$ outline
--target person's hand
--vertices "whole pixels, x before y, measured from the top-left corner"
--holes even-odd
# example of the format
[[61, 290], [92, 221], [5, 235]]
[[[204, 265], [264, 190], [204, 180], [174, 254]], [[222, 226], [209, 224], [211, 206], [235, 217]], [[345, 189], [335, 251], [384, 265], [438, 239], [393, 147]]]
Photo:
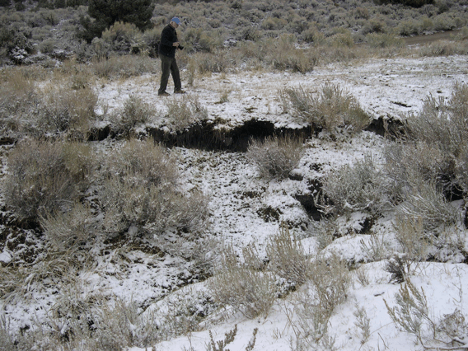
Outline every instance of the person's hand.
[[179, 47], [180, 43], [179, 45], [179, 42], [175, 42], [174, 41], [173, 46], [178, 47]]

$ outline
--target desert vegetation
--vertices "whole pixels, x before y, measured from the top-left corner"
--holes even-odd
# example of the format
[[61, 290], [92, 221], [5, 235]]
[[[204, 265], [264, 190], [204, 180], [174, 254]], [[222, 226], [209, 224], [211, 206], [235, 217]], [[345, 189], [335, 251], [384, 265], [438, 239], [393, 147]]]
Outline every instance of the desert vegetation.
[[[345, 344], [333, 328], [345, 328], [351, 345], [365, 349], [388, 349], [385, 338], [402, 330], [424, 349], [467, 349], [466, 303], [464, 297], [467, 255], [468, 134], [468, 87], [464, 79], [425, 95], [419, 110], [400, 100], [390, 102], [411, 112], [388, 116], [376, 115], [352, 87], [363, 82], [335, 80], [326, 70], [347, 71], [378, 60], [447, 58], [468, 55], [468, 2], [447, 0], [335, 1], [127, 1], [108, 6], [101, 0], [0, 1], [0, 350], [75, 350], [176, 349], [169, 342], [186, 338], [192, 351], [192, 334], [204, 335], [202, 350], [268, 349], [265, 339], [288, 340], [284, 350], [337, 350]], [[178, 35], [186, 48], [176, 56], [189, 95], [156, 98], [160, 72], [157, 49], [161, 31], [174, 14], [183, 20]], [[423, 279], [445, 277], [458, 295], [441, 307]], [[442, 40], [414, 46], [406, 44], [409, 37], [454, 31]], [[425, 75], [449, 76], [442, 62], [439, 67], [418, 67]], [[285, 323], [265, 332], [269, 315]], [[378, 84], [389, 84], [394, 71], [384, 71]], [[223, 339], [210, 330], [229, 324]], [[259, 324], [245, 332], [243, 322]], [[346, 326], [339, 320], [343, 315], [351, 321]], [[364, 69], [358, 79], [367, 80]]]

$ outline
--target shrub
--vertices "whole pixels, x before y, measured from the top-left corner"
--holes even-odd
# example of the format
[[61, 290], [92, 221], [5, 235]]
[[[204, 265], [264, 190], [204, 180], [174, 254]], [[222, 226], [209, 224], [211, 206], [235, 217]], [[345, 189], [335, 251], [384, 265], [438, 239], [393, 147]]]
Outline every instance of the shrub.
[[319, 96], [315, 96], [313, 92], [306, 91], [302, 88], [289, 88], [280, 91], [280, 98], [282, 102], [284, 112], [288, 112], [300, 119], [307, 121], [312, 124], [315, 129], [323, 129], [333, 134], [337, 132], [339, 128], [343, 128], [347, 131], [354, 132], [359, 132], [367, 126], [370, 122], [370, 117], [364, 112], [355, 98], [337, 85], [328, 83], [323, 86]]
[[167, 184], [158, 186], [153, 184], [147, 185], [135, 179], [121, 179], [117, 176], [106, 180], [101, 195], [102, 202], [105, 212], [104, 225], [110, 237], [118, 233], [127, 232], [131, 239], [136, 235], [141, 236], [147, 234], [160, 234], [166, 230], [173, 229], [183, 232], [196, 232], [202, 230], [207, 216], [207, 200], [201, 193], [195, 192], [190, 195], [175, 191]]
[[222, 31], [213, 31], [213, 30], [208, 33], [200, 28], [188, 28], [183, 34], [182, 42], [184, 43], [184, 49], [190, 52], [195, 51], [211, 52], [218, 48], [222, 47], [224, 41], [222, 35]]
[[[396, 261], [395, 266], [399, 266], [403, 267], [403, 265], [407, 260], [420, 261], [424, 259], [427, 253], [427, 249], [429, 245], [424, 232], [424, 228], [423, 219], [420, 217], [415, 217], [408, 214], [400, 214], [400, 216], [396, 217], [394, 225], [396, 238], [405, 256], [404, 258], [400, 258], [396, 257]], [[400, 269], [401, 273], [401, 279], [397, 279], [397, 282], [403, 282], [408, 270], [404, 269]]]
[[379, 18], [375, 18], [366, 22], [360, 31], [361, 34], [365, 35], [373, 33], [376, 34], [382, 34], [387, 32], [388, 30], [387, 26], [383, 20], [383, 19]]
[[77, 203], [68, 211], [64, 212], [59, 212], [54, 214], [48, 213], [41, 217], [41, 227], [43, 228], [47, 241], [54, 250], [63, 252], [84, 243], [88, 243], [92, 236], [97, 234], [97, 230], [93, 224], [92, 217], [92, 213], [90, 207]]
[[162, 30], [160, 27], [156, 27], [145, 31], [142, 36], [142, 39], [148, 49], [148, 52], [149, 56], [153, 58], [158, 56], [159, 55], [158, 50], [158, 43], [159, 45]]
[[419, 34], [420, 30], [419, 25], [419, 23], [414, 20], [406, 20], [408, 21], [403, 21], [397, 26], [396, 30], [399, 35], [404, 36], [410, 36]]
[[108, 59], [93, 62], [92, 68], [97, 76], [104, 78], [114, 79], [117, 78], [127, 78], [135, 76], [139, 76], [145, 73], [157, 73], [159, 69], [159, 66], [154, 64], [154, 60], [147, 56], [141, 55], [126, 55], [122, 56], [112, 56]]
[[355, 18], [369, 19], [370, 17], [369, 11], [367, 8], [363, 7], [358, 7], [353, 10]]
[[449, 31], [454, 29], [458, 26], [455, 22], [449, 15], [445, 14], [441, 14], [437, 16], [433, 19], [434, 25], [434, 30], [437, 31]]
[[58, 133], [74, 130], [86, 133], [89, 128], [89, 122], [94, 116], [94, 112], [97, 102], [97, 95], [95, 91], [90, 88], [81, 89], [77, 90], [64, 88], [63, 86], [56, 86], [44, 89], [40, 94], [42, 99], [37, 111], [36, 119], [37, 123], [37, 127], [41, 132]]
[[423, 289], [420, 291], [408, 280], [405, 284], [401, 286], [399, 292], [394, 296], [397, 302], [397, 306], [390, 308], [386, 300], [384, 300], [387, 310], [393, 322], [403, 328], [406, 332], [414, 334], [419, 337], [421, 336], [421, 329], [424, 322], [429, 322], [434, 327], [435, 327], [434, 323], [429, 316], [428, 302]]
[[436, 145], [432, 145], [422, 142], [404, 144], [396, 143], [390, 143], [385, 146], [384, 151], [385, 162], [384, 167], [384, 172], [388, 179], [388, 192], [391, 197], [390, 200], [395, 205], [399, 204], [409, 196], [418, 192], [420, 188], [426, 183], [431, 182], [436, 184], [437, 188], [447, 194], [451, 194], [453, 189], [457, 186], [455, 178], [455, 165], [453, 160], [447, 158]]
[[400, 4], [413, 7], [421, 7], [428, 4], [433, 4], [434, 2], [434, 0], [376, 0], [377, 3], [381, 3], [388, 4], [386, 3]]
[[261, 44], [262, 46], [261, 52], [264, 52], [264, 56], [260, 58], [275, 67], [274, 68], [282, 70], [291, 69], [303, 73], [312, 71], [316, 63], [314, 57], [309, 55], [305, 50], [295, 48], [296, 40], [295, 36], [288, 34], [283, 34], [276, 40], [271, 39], [267, 40]]
[[333, 345], [334, 340], [328, 336], [328, 329], [329, 319], [337, 306], [346, 300], [349, 287], [351, 282], [349, 273], [344, 263], [339, 260], [339, 258], [333, 255], [328, 261], [322, 257], [318, 257], [311, 265], [311, 278], [305, 289], [298, 294], [293, 301], [294, 307], [294, 311], [297, 316], [297, 320], [292, 323], [293, 328], [297, 339], [298, 349], [311, 349], [318, 345], [328, 348]]
[[269, 269], [274, 273], [298, 286], [304, 284], [308, 278], [309, 274], [310, 263], [304, 251], [304, 248], [295, 234], [291, 234], [289, 230], [285, 224], [282, 224], [280, 228], [279, 233], [270, 238], [267, 243], [266, 249], [266, 253], [269, 260]]
[[456, 40], [458, 41], [462, 41], [468, 39], [468, 27], [466, 26], [463, 26], [455, 37]]
[[51, 54], [54, 50], [56, 45], [55, 40], [51, 39], [48, 39], [44, 41], [39, 45], [39, 51], [40, 49], [41, 53], [47, 54]]
[[302, 155], [303, 147], [302, 143], [297, 138], [285, 137], [275, 137], [267, 137], [264, 141], [258, 141], [253, 139], [250, 141], [247, 153], [247, 158], [251, 160], [258, 168], [262, 177], [269, 179], [283, 179], [288, 177], [290, 172], [297, 166]]
[[124, 103], [123, 109], [120, 113], [120, 117], [115, 124], [115, 128], [118, 134], [125, 136], [129, 136], [131, 132], [137, 125], [141, 125], [147, 123], [152, 120], [155, 115], [156, 111], [150, 104], [146, 103], [140, 98], [134, 95], [130, 95], [130, 96]]
[[248, 318], [254, 318], [261, 315], [266, 316], [274, 302], [275, 298], [275, 285], [273, 280], [267, 272], [257, 271], [246, 265], [241, 264], [232, 248], [226, 248], [223, 253], [221, 268], [208, 283], [209, 290], [211, 291], [216, 302], [226, 306], [227, 305], [231, 306], [236, 312], [240, 312]]
[[3, 350], [8, 351], [12, 350], [11, 351], [15, 350], [16, 346], [15, 340], [14, 336], [9, 333], [11, 333], [10, 329], [9, 322], [3, 313], [0, 316], [0, 340], [2, 347]]
[[261, 24], [261, 28], [265, 30], [272, 30], [281, 29], [285, 27], [287, 23], [285, 19], [273, 17], [269, 17], [265, 19], [264, 19]]
[[63, 144], [57, 143], [40, 142], [32, 140], [26, 140], [18, 145], [8, 158], [9, 171], [6, 176], [4, 189], [6, 202], [22, 221], [36, 221], [39, 216], [45, 216], [49, 213], [55, 213], [61, 211], [66, 211], [70, 209], [70, 204], [74, 203], [78, 196], [76, 179], [80, 178], [81, 169], [76, 175], [68, 166], [64, 151]]
[[351, 277], [345, 263], [339, 259], [339, 257], [333, 255], [328, 259], [319, 258], [312, 262], [311, 269], [310, 283], [316, 293], [316, 300], [317, 306], [324, 315], [330, 317], [337, 306], [346, 300], [347, 296], [347, 292], [351, 283]]
[[229, 65], [227, 58], [224, 52], [219, 51], [212, 53], [200, 53], [196, 55], [197, 68], [201, 74], [210, 73], [219, 73], [224, 72], [228, 69]]
[[190, 195], [177, 190], [177, 171], [173, 160], [162, 146], [154, 145], [152, 141], [141, 142], [132, 140], [121, 150], [112, 157], [106, 158], [102, 171], [102, 184], [99, 196], [105, 213], [104, 225], [110, 236], [123, 231], [128, 231], [130, 236], [148, 233], [160, 233], [167, 229], [175, 229], [186, 232], [195, 232], [203, 229], [204, 223], [207, 216], [207, 198], [195, 190]]
[[123, 23], [132, 23], [141, 30], [149, 29], [152, 25], [151, 20], [154, 4], [149, 0], [143, 0], [133, 1], [127, 0], [114, 2], [110, 4], [105, 0], [90, 0], [88, 3], [88, 15], [96, 20], [92, 21], [88, 18], [81, 18], [81, 24], [84, 28], [84, 32], [80, 33], [81, 36], [89, 42], [95, 37], [100, 37], [102, 32], [116, 22], [119, 21]]
[[403, 39], [395, 37], [393, 34], [381, 33], [371, 33], [366, 36], [366, 40], [370, 47], [375, 48], [399, 47], [403, 47], [404, 43]]
[[325, 35], [319, 31], [316, 27], [312, 27], [312, 28], [307, 29], [303, 32], [302, 32], [301, 36], [305, 42], [312, 43], [316, 46], [317, 46], [321, 45], [325, 43]]
[[385, 179], [379, 171], [377, 170], [373, 160], [370, 156], [366, 156], [363, 161], [358, 161], [352, 166], [346, 165], [325, 177], [323, 184], [323, 193], [327, 196], [334, 205], [338, 213], [360, 211], [366, 210], [376, 214], [380, 213], [387, 203], [385, 192]]
[[[444, 348], [446, 345], [454, 340], [459, 340], [457, 347], [462, 349], [468, 347], [467, 343], [463, 339], [467, 332], [468, 328], [464, 315], [456, 308], [454, 312], [447, 314], [437, 320], [433, 319], [431, 315], [428, 301], [423, 288], [419, 289], [408, 280], [405, 284], [400, 287], [399, 291], [395, 294], [396, 306], [391, 308], [386, 300], [384, 300], [387, 310], [393, 322], [405, 331], [414, 335], [424, 348]], [[422, 338], [427, 339], [423, 335], [426, 326], [431, 335], [428, 339], [432, 347], [425, 346]]]
[[[50, 313], [50, 321], [47, 326], [43, 326], [35, 333], [44, 334], [40, 344], [48, 343], [48, 349], [56, 349], [51, 345], [59, 345], [65, 349], [100, 350], [118, 350], [134, 346], [147, 347], [154, 344], [160, 335], [154, 314], [150, 313], [142, 314], [134, 301], [125, 301], [115, 296], [108, 297], [98, 293], [84, 293], [74, 284], [65, 288]], [[78, 288], [78, 291], [72, 290]]]
[[184, 98], [180, 100], [169, 100], [167, 104], [167, 117], [170, 118], [170, 123], [176, 130], [183, 129], [199, 121], [206, 119], [208, 115], [208, 111], [199, 101], [197, 97], [184, 97]]
[[468, 87], [465, 85], [457, 85], [448, 103], [442, 99], [437, 99], [430, 97], [425, 100], [421, 113], [408, 119], [408, 126], [414, 138], [426, 144], [428, 148], [439, 150], [439, 166], [438, 173], [436, 178], [439, 186], [442, 185], [444, 191], [448, 188], [450, 189], [453, 185], [454, 172], [455, 164], [462, 164], [463, 161], [458, 161], [466, 152], [466, 142], [468, 135], [468, 120], [466, 117], [468, 113]]
[[435, 184], [429, 183], [421, 182], [416, 193], [412, 194], [407, 197], [406, 201], [399, 205], [397, 209], [397, 215], [407, 215], [422, 219], [425, 229], [433, 229], [441, 225], [450, 226], [458, 222], [460, 216], [459, 214], [450, 203], [448, 203], [441, 192], [437, 190]]
[[334, 35], [328, 39], [332, 46], [339, 47], [353, 47], [355, 43], [350, 32], [348, 31], [343, 33], [338, 33]]
[[419, 51], [420, 56], [426, 57], [441, 56], [449, 56], [457, 54], [461, 54], [463, 55], [468, 52], [467, 48], [454, 42], [446, 41], [438, 41], [421, 47]]
[[0, 128], [4, 134], [16, 133], [25, 128], [25, 120], [29, 119], [30, 111], [38, 104], [40, 104], [40, 99], [31, 79], [25, 76], [24, 72], [17, 69], [9, 69], [4, 70], [0, 85]]
[[457, 184], [461, 187], [465, 194], [468, 194], [468, 147], [466, 147], [462, 150], [461, 154], [457, 160], [456, 168], [455, 171], [455, 175], [457, 180]]
[[102, 40], [107, 43], [112, 50], [123, 53], [133, 53], [133, 50], [139, 50], [135, 53], [138, 53], [145, 48], [143, 46], [142, 34], [135, 25], [131, 23], [115, 22], [112, 26], [105, 30], [102, 34]]

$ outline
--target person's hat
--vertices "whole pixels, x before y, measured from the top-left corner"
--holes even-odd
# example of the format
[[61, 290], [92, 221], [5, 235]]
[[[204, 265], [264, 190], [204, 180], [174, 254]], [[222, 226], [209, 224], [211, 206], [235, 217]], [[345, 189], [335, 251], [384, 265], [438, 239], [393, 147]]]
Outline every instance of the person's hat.
[[173, 17], [171, 20], [171, 22], [173, 22], [179, 25], [181, 24], [181, 22], [179, 18], [177, 17]]

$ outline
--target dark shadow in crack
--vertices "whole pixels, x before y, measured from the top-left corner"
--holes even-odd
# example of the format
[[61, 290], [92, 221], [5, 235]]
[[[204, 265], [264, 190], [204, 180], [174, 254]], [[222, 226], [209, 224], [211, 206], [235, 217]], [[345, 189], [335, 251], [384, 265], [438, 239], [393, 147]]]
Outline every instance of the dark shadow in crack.
[[177, 147], [194, 148], [217, 151], [224, 151], [243, 152], [247, 151], [250, 139], [262, 140], [271, 136], [284, 136], [300, 138], [304, 140], [310, 137], [312, 133], [311, 127], [295, 128], [276, 128], [272, 122], [252, 119], [240, 126], [230, 129], [219, 127], [215, 122], [207, 121], [202, 121], [183, 130], [174, 132], [161, 128], [147, 128], [148, 134], [157, 142], [162, 143], [169, 147]]

